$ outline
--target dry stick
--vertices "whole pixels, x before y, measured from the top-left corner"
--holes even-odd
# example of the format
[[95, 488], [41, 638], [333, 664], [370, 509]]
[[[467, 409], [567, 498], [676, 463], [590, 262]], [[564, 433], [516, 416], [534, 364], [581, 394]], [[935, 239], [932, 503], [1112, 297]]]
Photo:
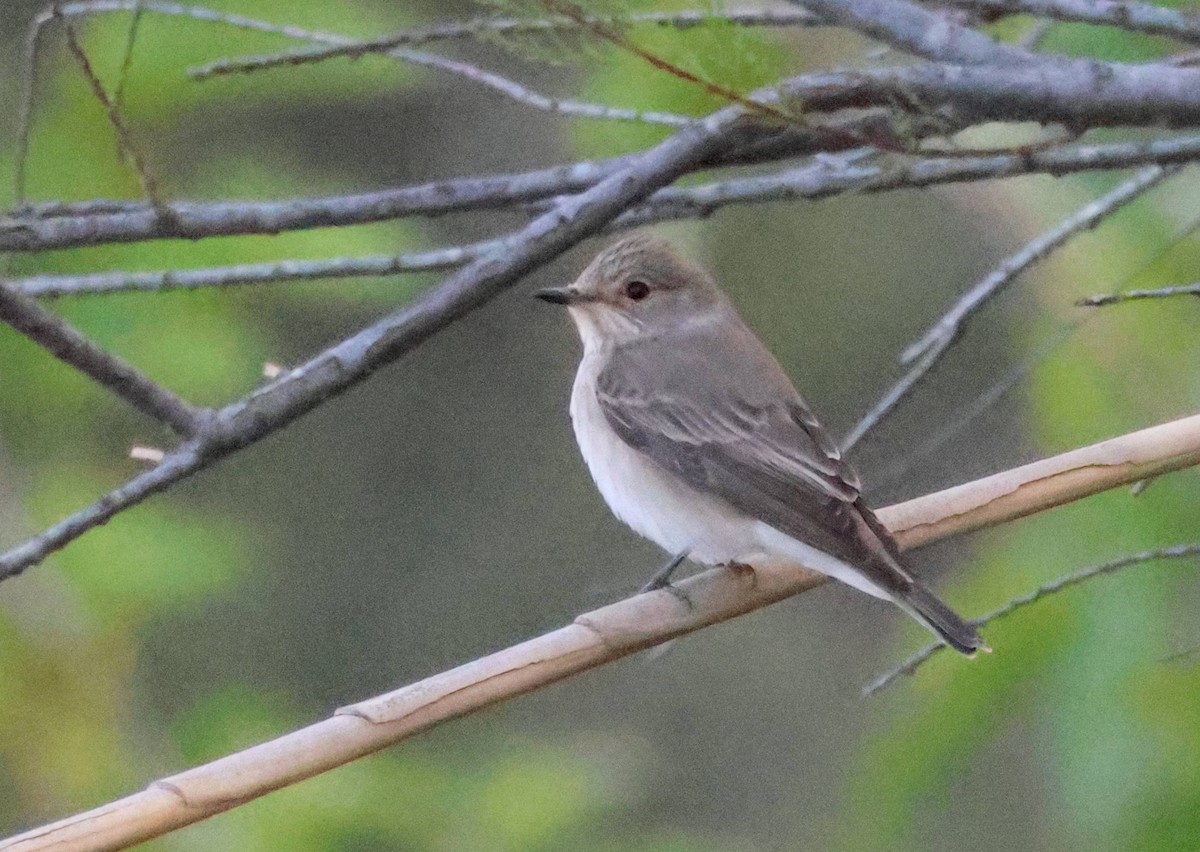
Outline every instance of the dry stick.
[[[267, 793], [380, 750], [437, 725], [718, 622], [749, 612], [819, 585], [825, 578], [796, 564], [746, 570], [711, 569], [678, 584], [689, 604], [664, 591], [641, 594], [578, 617], [568, 626], [383, 695], [340, 709], [333, 717], [268, 742], [159, 781], [142, 792], [0, 843], [0, 849], [16, 852], [116, 849], [149, 839], [238, 806]], [[1200, 464], [1200, 414], [1069, 452], [882, 510], [879, 514], [905, 549], [1022, 517], [1154, 474]]]
[[907, 348], [902, 355], [902, 363], [913, 365], [858, 422], [842, 442], [842, 449], [847, 452], [896, 407], [903, 398], [925, 378], [961, 335], [967, 321], [990, 300], [1015, 280], [1017, 276], [1048, 256], [1078, 233], [1096, 226], [1099, 222], [1179, 170], [1179, 166], [1166, 167], [1149, 166], [1105, 195], [1085, 205], [1051, 229], [1041, 234], [1016, 253], [1007, 258], [959, 299], [926, 334]]
[[48, 311], [31, 298], [13, 293], [0, 284], [0, 319], [61, 360], [91, 378], [140, 411], [170, 427], [180, 436], [194, 435], [203, 423], [204, 412], [157, 384], [122, 359], [103, 350], [67, 322]]
[[1159, 288], [1131, 290], [1125, 292], [1090, 296], [1076, 302], [1077, 306], [1090, 307], [1106, 306], [1136, 300], [1166, 298], [1184, 295], [1200, 296], [1200, 282], [1183, 285], [1178, 285]]
[[[1054, 594], [1097, 577], [1115, 573], [1125, 568], [1155, 560], [1200, 557], [1200, 544], [1193, 543], [1141, 552], [1085, 568], [1045, 583], [1034, 590], [1011, 600], [1007, 604], [971, 621], [972, 626], [982, 626]], [[919, 667], [946, 646], [938, 643], [930, 643], [896, 666], [880, 675], [863, 689], [863, 697], [870, 697], [892, 684], [902, 676], [914, 674]]]

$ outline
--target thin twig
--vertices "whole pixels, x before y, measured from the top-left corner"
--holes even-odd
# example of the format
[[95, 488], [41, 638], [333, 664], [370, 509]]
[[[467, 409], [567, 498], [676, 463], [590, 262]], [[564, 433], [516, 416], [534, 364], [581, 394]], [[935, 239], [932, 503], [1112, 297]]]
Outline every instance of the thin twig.
[[[972, 626], [980, 627], [1049, 596], [1097, 577], [1114, 573], [1131, 566], [1162, 559], [1190, 558], [1200, 556], [1200, 543], [1192, 543], [1137, 553], [1101, 564], [1088, 567], [1045, 583], [1034, 590], [1013, 599], [1001, 607], [971, 621]], [[946, 646], [938, 643], [930, 643], [893, 668], [883, 673], [863, 689], [863, 698], [871, 697], [894, 682], [902, 676], [911, 675], [925, 662]]]
[[930, 372], [959, 337], [971, 317], [1026, 270], [1045, 258], [1080, 232], [1093, 228], [1104, 219], [1178, 171], [1180, 167], [1149, 166], [1104, 195], [1085, 205], [1009, 257], [962, 296], [927, 333], [904, 350], [900, 360], [911, 367], [859, 421], [842, 442], [843, 451], [849, 450], [882, 421]]
[[166, 292], [335, 278], [384, 276], [406, 273], [438, 271], [456, 268], [501, 249], [506, 241], [497, 239], [422, 252], [359, 257], [346, 257], [317, 260], [286, 260], [210, 268], [140, 272], [113, 272], [78, 275], [38, 276], [8, 281], [9, 290], [28, 296], [53, 298], [67, 296], [102, 295], [123, 292]]
[[1085, 319], [1068, 325], [1056, 333], [1030, 356], [1006, 370], [1004, 374], [955, 415], [951, 421], [914, 449], [905, 451], [897, 462], [873, 475], [872, 484], [875, 489], [883, 490], [905, 478], [917, 463], [929, 457], [976, 419], [994, 406], [1022, 381], [1056, 352], [1085, 324]]
[[126, 37], [126, 43], [117, 84], [113, 97], [114, 104], [118, 111], [124, 108], [126, 88], [132, 67], [133, 55], [141, 23], [145, 8], [140, 0], [135, 0], [135, 4], [131, 13], [129, 26]]
[[[57, 849], [127, 846], [180, 828], [397, 743], [437, 725], [711, 625], [763, 607], [820, 585], [826, 578], [797, 564], [775, 564], [739, 570], [713, 568], [678, 583], [686, 604], [664, 590], [640, 594], [577, 617], [570, 625], [396, 690], [338, 710], [332, 718], [159, 781], [124, 799], [9, 839], [3, 846], [12, 852]], [[1127, 480], [1135, 467], [1166, 462], [1161, 456], [1185, 450], [1186, 464], [1200, 463], [1200, 415], [1079, 450], [881, 510], [880, 516], [905, 548], [1037, 512]]]
[[[343, 45], [267, 55], [257, 58], [262, 65], [312, 63], [339, 57], [355, 59], [368, 54], [386, 53], [397, 47], [409, 47], [439, 41], [469, 39], [498, 35], [535, 35], [580, 30], [585, 24], [569, 18], [499, 18], [493, 17], [461, 22], [446, 22], [423, 27], [403, 30], [373, 39], [355, 40]], [[675, 12], [632, 13], [623, 18], [589, 17], [587, 22], [609, 25], [653, 25], [684, 30], [696, 28], [715, 23], [723, 23], [741, 27], [770, 27], [815, 26], [820, 21], [805, 9], [754, 9], [704, 10], [692, 9]], [[202, 74], [214, 73], [211, 65], [197, 71]]]
[[28, 160], [36, 102], [38, 46], [43, 25], [35, 23], [28, 31], [26, 38], [21, 90], [17, 121], [17, 138], [14, 168], [14, 206], [19, 210], [25, 205], [27, 194], [27, 180]]
[[1008, 258], [967, 292], [920, 338], [905, 349], [901, 356], [901, 363], [908, 364], [941, 343], [952, 341], [962, 330], [966, 321], [992, 298], [1012, 283], [1016, 277], [1047, 257], [1076, 235], [1095, 228], [1099, 223], [1179, 171], [1180, 166], [1149, 166], [1102, 196], [1088, 203], [1030, 242], [1015, 254]]
[[58, 358], [86, 375], [147, 415], [167, 425], [177, 433], [184, 436], [195, 434], [203, 423], [203, 412], [153, 381], [122, 359], [103, 350], [67, 322], [48, 311], [31, 298], [11, 292], [0, 284], [0, 319]]
[[1117, 293], [1090, 296], [1075, 302], [1079, 306], [1096, 307], [1105, 306], [1138, 300], [1166, 298], [1185, 295], [1200, 297], [1200, 282], [1183, 285], [1179, 285], [1150, 289], [1140, 289]]
[[100, 103], [114, 131], [121, 151], [133, 166], [141, 184], [144, 195], [156, 209], [163, 209], [163, 201], [157, 180], [145, 157], [138, 147], [115, 102], [111, 99], [81, 45], [69, 18], [60, 14], [56, 5], [53, 9], [54, 17], [63, 24], [68, 49], [76, 60], [95, 97]]
[[[575, 117], [638, 122], [679, 127], [691, 122], [694, 117], [660, 111], [643, 111], [544, 95], [510, 79], [470, 63], [430, 53], [403, 48], [394, 48], [382, 52], [386, 56], [414, 65], [439, 69], [467, 79], [498, 92], [515, 101], [541, 110]], [[188, 71], [190, 77], [197, 80], [204, 80], [216, 76], [256, 72], [284, 66], [295, 66], [325, 58], [323, 51], [295, 51], [288, 53], [220, 60]], [[302, 31], [305, 40], [344, 49], [353, 48], [355, 40], [328, 32]], [[293, 27], [287, 34], [293, 37], [300, 37], [300, 32]]]

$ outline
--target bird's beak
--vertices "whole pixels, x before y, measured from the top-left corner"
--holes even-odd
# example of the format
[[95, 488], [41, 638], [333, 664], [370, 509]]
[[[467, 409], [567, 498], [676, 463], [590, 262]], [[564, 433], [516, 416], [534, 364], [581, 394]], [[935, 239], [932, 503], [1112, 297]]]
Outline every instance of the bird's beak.
[[591, 301], [592, 297], [582, 293], [573, 287], [548, 288], [536, 291], [533, 295], [537, 298], [549, 303], [569, 306]]

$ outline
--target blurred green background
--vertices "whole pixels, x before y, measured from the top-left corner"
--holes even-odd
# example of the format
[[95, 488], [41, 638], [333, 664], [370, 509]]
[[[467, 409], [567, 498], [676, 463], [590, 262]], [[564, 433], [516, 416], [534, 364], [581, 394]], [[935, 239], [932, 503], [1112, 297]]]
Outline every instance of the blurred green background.
[[[662, 660], [634, 658], [473, 717], [150, 844], [161, 849], [369, 850], [1178, 849], [1200, 846], [1200, 683], [1193, 658], [1163, 659], [1200, 643], [1194, 563], [1150, 563], [1027, 609], [985, 631], [997, 653], [973, 664], [942, 657], [870, 702], [859, 699], [861, 685], [926, 639], [895, 608], [831, 586], [684, 640]], [[541, 632], [638, 587], [662, 557], [609, 516], [575, 452], [565, 410], [578, 345], [564, 318], [527, 298], [531, 287], [569, 280], [601, 243], [592, 241], [297, 425], [114, 520], [0, 590], [0, 833], [106, 802], [164, 775], [313, 721], [339, 707]], [[879, 505], [1200, 409], [1200, 305], [1191, 300], [1118, 307], [1097, 314], [1053, 347], [1084, 314], [1071, 304], [1082, 294], [1194, 280], [1200, 246], [1172, 236], [1195, 213], [1196, 181], [1187, 173], [1072, 243], [988, 309], [933, 378], [855, 452], [870, 498]], [[547, 116], [456, 79], [372, 57], [195, 84], [183, 69], [209, 59], [292, 46], [285, 39], [145, 13], [125, 94], [128, 121], [171, 198], [270, 198], [367, 189], [454, 175], [521, 169], [632, 149], [662, 135], [659, 129]], [[1119, 178], [1031, 179], [737, 210], [662, 230], [711, 266], [832, 428], [844, 432], [899, 373], [895, 355], [956, 296], [1009, 252]], [[293, 364], [438, 281], [434, 275], [60, 301], [54, 306], [89, 334], [194, 401], [217, 405], [256, 386], [264, 360]], [[136, 472], [129, 446], [167, 444], [168, 436], [14, 333], [0, 331], [0, 542], [10, 546]], [[918, 554], [917, 561], [964, 615], [982, 613], [1046, 580], [1098, 560], [1199, 537], [1200, 477], [1190, 471], [1155, 482], [1138, 498], [1123, 490]], [[192, 243], [168, 241], [7, 258], [7, 274], [205, 266], [279, 258], [385, 253], [476, 239], [512, 226], [512, 216], [470, 216]], [[138, 196], [138, 184], [54, 26], [45, 37], [28, 173], [32, 200]], [[707, 97], [604, 45], [548, 45], [530, 54], [494, 42], [449, 49], [555, 94], [687, 112], [711, 109]], [[639, 44], [744, 90], [797, 69], [862, 60], [864, 43], [829, 31], [746, 32], [717, 27], [636, 32]], [[211, 8], [357, 36], [481, 12], [472, 4], [213, 0]], [[23, 31], [40, 3], [9, 0], [0, 21], [0, 197], [10, 206]], [[1093, 29], [1056, 26], [1044, 47], [1133, 60], [1163, 45]], [[130, 17], [119, 13], [81, 24], [84, 45], [110, 87], [116, 82]], [[962, 422], [970, 403], [1018, 364], [1049, 349], [1032, 373], [981, 415]], [[949, 440], [921, 449], [950, 426]]]

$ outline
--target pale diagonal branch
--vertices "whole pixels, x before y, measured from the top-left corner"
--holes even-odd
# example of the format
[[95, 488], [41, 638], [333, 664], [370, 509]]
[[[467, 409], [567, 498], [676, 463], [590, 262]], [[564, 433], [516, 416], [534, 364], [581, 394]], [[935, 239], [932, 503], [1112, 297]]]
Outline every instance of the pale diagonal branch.
[[842, 441], [842, 449], [847, 452], [884, 418], [924, 379], [959, 338], [968, 320], [1021, 274], [1048, 256], [1076, 235], [1095, 226], [1104, 219], [1178, 171], [1179, 167], [1149, 166], [1108, 193], [1088, 203], [1006, 259], [958, 300], [924, 336], [907, 348], [901, 356], [902, 363], [912, 365], [905, 373], [859, 421]]
[[0, 320], [24, 335], [62, 361], [83, 373], [143, 413], [167, 425], [178, 434], [185, 436], [195, 434], [204, 422], [204, 412], [157, 384], [122, 359], [103, 350], [64, 320], [54, 315], [31, 298], [10, 291], [0, 284]]
[[[980, 627], [1048, 597], [1095, 578], [1115, 573], [1129, 567], [1156, 560], [1192, 558], [1200, 556], [1200, 544], [1192, 543], [1146, 551], [1122, 557], [1102, 564], [1090, 566], [1047, 582], [1032, 591], [1017, 597], [1002, 606], [971, 621], [972, 626]], [[863, 689], [863, 697], [871, 697], [884, 689], [903, 676], [912, 676], [919, 667], [946, 646], [931, 642], [893, 668], [881, 674]]]
[[[711, 625], [763, 607], [820, 585], [826, 578], [799, 565], [777, 565], [740, 570], [710, 569], [677, 584], [688, 603], [662, 590], [639, 595], [579, 616], [568, 626], [380, 696], [340, 709], [333, 717], [281, 737], [156, 782], [143, 791], [95, 809], [0, 842], [0, 849], [18, 852], [120, 848], [173, 831], [410, 738], [437, 725]], [[1199, 415], [1116, 438], [881, 510], [879, 515], [906, 548], [1019, 518], [1166, 470], [1175, 470], [1200, 463], [1200, 419]]]

